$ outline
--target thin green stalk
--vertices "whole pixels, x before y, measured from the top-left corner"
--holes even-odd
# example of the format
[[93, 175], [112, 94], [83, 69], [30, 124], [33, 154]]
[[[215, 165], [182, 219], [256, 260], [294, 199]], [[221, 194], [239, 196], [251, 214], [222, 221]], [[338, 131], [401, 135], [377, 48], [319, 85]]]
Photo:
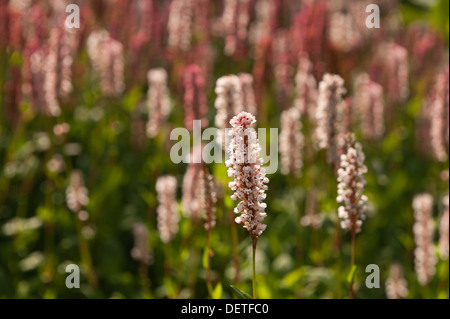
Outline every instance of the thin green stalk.
[[253, 299], [257, 299], [256, 288], [256, 266], [255, 268], [256, 262], [256, 252], [257, 238], [252, 238], [252, 273], [253, 273], [252, 277], [253, 295]]
[[197, 251], [193, 250], [189, 258], [191, 262], [187, 271], [188, 272], [186, 280], [186, 286], [189, 292], [190, 291], [194, 296], [195, 294], [195, 290], [198, 277], [197, 276], [196, 270], [198, 269], [199, 261], [200, 260], [199, 255]]
[[206, 253], [208, 254], [207, 258], [208, 258], [206, 270], [206, 282], [209, 295], [212, 299], [213, 296], [212, 295], [213, 292], [211, 280], [211, 248], [210, 231], [208, 231], [207, 234], [207, 251]]
[[238, 237], [237, 226], [233, 219], [231, 222], [232, 244], [233, 248], [233, 257], [234, 271], [235, 269], [234, 276], [234, 284], [237, 285], [240, 279], [240, 260], [238, 248]]
[[164, 265], [165, 275], [170, 277], [172, 274], [172, 250], [171, 243], [169, 243], [164, 245], [165, 247], [165, 256]]
[[151, 292], [151, 282], [148, 273], [148, 265], [144, 262], [141, 260], [139, 264], [139, 275], [141, 280], [142, 286], [142, 290], [143, 298], [150, 298], [152, 297]]
[[54, 263], [55, 259], [54, 252], [54, 230], [55, 226], [54, 221], [55, 220], [54, 213], [54, 203], [51, 196], [54, 192], [55, 188], [52, 181], [48, 180], [48, 183], [52, 183], [52, 187], [50, 190], [46, 190], [45, 199], [45, 206], [51, 214], [51, 219], [46, 221], [44, 226], [45, 232], [44, 240], [46, 261], [43, 273], [44, 278], [48, 288], [53, 280], [54, 274]]
[[189, 255], [188, 262], [186, 262], [180, 257], [181, 253], [178, 257], [174, 262], [174, 268], [180, 271], [185, 270], [186, 276], [182, 279], [185, 280], [189, 289], [194, 290], [195, 286], [196, 277], [190, 276], [192, 273], [191, 269], [195, 269], [197, 262], [197, 258], [195, 258], [195, 246], [196, 248], [195, 240], [195, 236], [199, 223], [199, 219], [189, 219], [187, 228], [183, 235], [182, 240], [180, 246], [181, 246], [180, 251], [189, 250]]
[[173, 254], [172, 243], [168, 243], [166, 244], [165, 245], [165, 251], [164, 268], [165, 276], [169, 281], [170, 279], [170, 285], [166, 287], [169, 299], [174, 299], [178, 293], [178, 288], [175, 284], [171, 279], [175, 277], [173, 275], [175, 263], [174, 261]]
[[[355, 261], [356, 245], [356, 231], [352, 231], [351, 253], [351, 270], [352, 272], [355, 265]], [[353, 274], [351, 279], [350, 286], [350, 298], [353, 299], [354, 299], [355, 296], [354, 291], [354, 276]]]
[[342, 297], [343, 292], [342, 291], [342, 280], [343, 275], [342, 266], [342, 256], [341, 251], [338, 251], [337, 266], [336, 275], [337, 279], [336, 294], [336, 299], [341, 299]]
[[88, 244], [82, 233], [83, 224], [78, 217], [77, 213], [75, 217], [76, 219], [77, 231], [79, 242], [79, 248], [82, 262], [87, 268], [88, 281], [92, 288], [98, 288], [98, 283], [96, 275], [93, 266]]

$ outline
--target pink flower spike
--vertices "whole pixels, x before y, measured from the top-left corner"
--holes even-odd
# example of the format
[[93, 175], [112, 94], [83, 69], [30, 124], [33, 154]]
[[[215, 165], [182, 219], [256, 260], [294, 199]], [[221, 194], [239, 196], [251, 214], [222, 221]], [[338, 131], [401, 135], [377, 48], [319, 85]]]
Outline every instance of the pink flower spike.
[[252, 114], [245, 112], [241, 112], [229, 122], [232, 126], [230, 148], [230, 160], [226, 163], [228, 170], [229, 176], [234, 176], [234, 182], [229, 186], [235, 191], [231, 199], [239, 199], [240, 202], [235, 209], [235, 213], [240, 215], [235, 219], [236, 223], [243, 223], [245, 228], [249, 231], [254, 243], [267, 226], [261, 223], [266, 216], [265, 210], [267, 205], [261, 201], [266, 197], [265, 192], [268, 188], [265, 184], [269, 183], [265, 170], [261, 167], [262, 159], [258, 157], [261, 149], [258, 141], [256, 132], [252, 127], [256, 122], [255, 118]]

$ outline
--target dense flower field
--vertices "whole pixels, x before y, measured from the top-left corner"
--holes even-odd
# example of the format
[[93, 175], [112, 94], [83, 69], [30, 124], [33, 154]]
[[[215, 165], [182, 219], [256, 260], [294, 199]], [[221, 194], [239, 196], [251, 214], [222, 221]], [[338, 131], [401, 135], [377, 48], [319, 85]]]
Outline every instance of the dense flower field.
[[296, 298], [300, 299], [345, 298], [449, 298], [449, 2], [444, 0], [398, 1], [379, 0], [343, 1], [307, 0], [0, 0], [0, 298]]

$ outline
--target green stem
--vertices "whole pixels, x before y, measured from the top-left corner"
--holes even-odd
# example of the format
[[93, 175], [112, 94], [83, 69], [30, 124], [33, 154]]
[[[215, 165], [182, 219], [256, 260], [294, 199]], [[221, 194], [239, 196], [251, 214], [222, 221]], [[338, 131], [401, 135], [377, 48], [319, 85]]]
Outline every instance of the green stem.
[[141, 280], [142, 286], [142, 294], [143, 298], [152, 298], [151, 291], [151, 284], [150, 279], [148, 273], [148, 266], [145, 262], [141, 261], [140, 260], [139, 269], [139, 275]]
[[79, 220], [77, 212], [75, 215], [79, 245], [80, 255], [82, 262], [87, 268], [87, 276], [90, 286], [94, 288], [94, 289], [98, 287], [98, 283], [95, 271], [93, 266], [88, 244], [86, 238], [82, 235], [83, 222]]
[[257, 238], [252, 238], [252, 269], [253, 277], [252, 275], [253, 291], [253, 299], [257, 299], [256, 288], [256, 266], [255, 268], [256, 260], [256, 252]]
[[[352, 272], [355, 265], [355, 261], [356, 245], [356, 231], [353, 230], [352, 233], [351, 252], [351, 268]], [[353, 299], [354, 299], [355, 295], [354, 290], [354, 276], [352, 276], [350, 284], [350, 298]]]
[[240, 260], [238, 246], [238, 241], [239, 241], [238, 237], [237, 226], [233, 219], [232, 218], [231, 225], [232, 240], [233, 250], [233, 254], [234, 274], [234, 284], [237, 285], [240, 280]]
[[[169, 243], [165, 244], [165, 250], [164, 269], [165, 277], [169, 278], [176, 278], [173, 276], [174, 266], [176, 265], [174, 261], [173, 255], [172, 244], [170, 241]], [[168, 297], [170, 299], [174, 299], [176, 296], [178, 292], [178, 287], [173, 286], [171, 280], [171, 284], [170, 286], [166, 286]]]
[[211, 249], [210, 236], [210, 232], [208, 229], [207, 234], [207, 250], [208, 258], [206, 270], [206, 282], [208, 291], [210, 298], [214, 297], [212, 295], [213, 291], [211, 281]]
[[163, 246], [165, 246], [165, 250], [164, 269], [165, 275], [170, 277], [172, 274], [172, 250], [171, 243], [168, 243]]

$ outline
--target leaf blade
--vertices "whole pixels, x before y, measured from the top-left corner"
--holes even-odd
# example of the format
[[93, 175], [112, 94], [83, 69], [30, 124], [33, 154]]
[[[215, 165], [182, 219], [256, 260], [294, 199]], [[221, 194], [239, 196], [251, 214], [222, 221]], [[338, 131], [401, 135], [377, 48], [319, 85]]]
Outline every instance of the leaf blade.
[[232, 285], [230, 285], [231, 288], [234, 293], [238, 299], [253, 299], [252, 296], [245, 292], [244, 292], [241, 290]]

